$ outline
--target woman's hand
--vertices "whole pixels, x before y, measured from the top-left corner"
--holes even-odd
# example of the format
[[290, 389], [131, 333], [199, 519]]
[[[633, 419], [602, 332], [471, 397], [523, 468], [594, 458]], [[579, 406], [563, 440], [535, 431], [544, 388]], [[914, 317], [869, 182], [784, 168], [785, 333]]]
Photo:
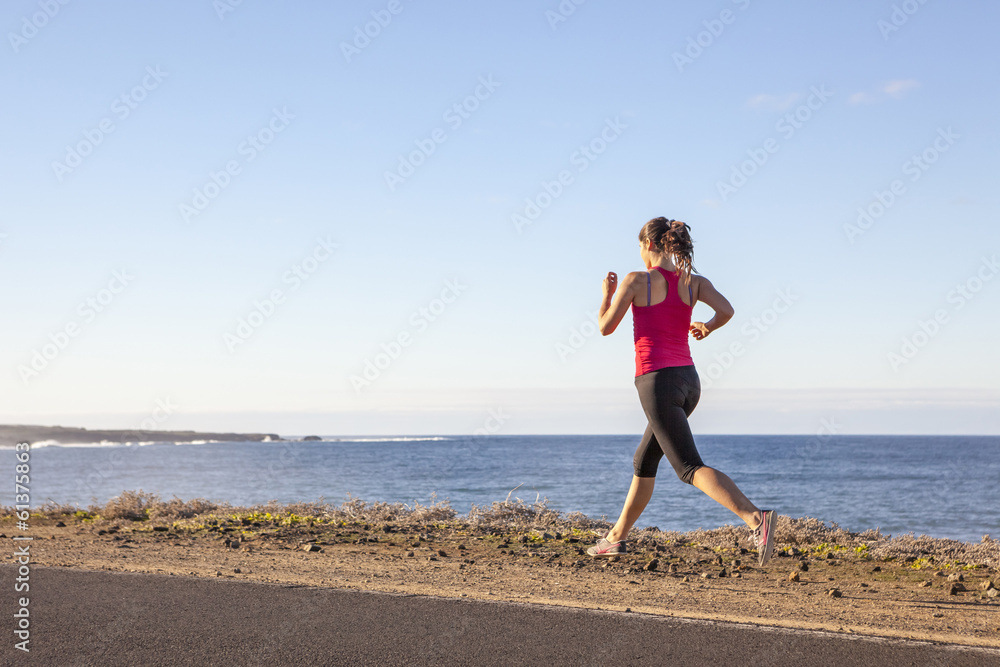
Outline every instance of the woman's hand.
[[604, 280], [602, 285], [604, 297], [613, 296], [617, 288], [617, 275], [613, 272], [609, 272]]
[[704, 322], [692, 322], [689, 330], [691, 335], [697, 340], [701, 340], [707, 337], [711, 332], [711, 331]]

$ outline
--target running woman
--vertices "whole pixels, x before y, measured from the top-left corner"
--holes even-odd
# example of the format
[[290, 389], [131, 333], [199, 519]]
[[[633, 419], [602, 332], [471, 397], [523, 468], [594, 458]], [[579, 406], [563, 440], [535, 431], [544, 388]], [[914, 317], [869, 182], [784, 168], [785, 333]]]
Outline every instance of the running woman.
[[[603, 301], [598, 315], [601, 335], [613, 334], [630, 306], [633, 318], [635, 351], [635, 384], [648, 424], [634, 456], [634, 475], [620, 517], [608, 533], [587, 551], [593, 557], [609, 557], [626, 553], [626, 537], [651, 498], [659, 461], [665, 455], [681, 481], [691, 484], [739, 516], [752, 530], [761, 567], [772, 557], [775, 511], [757, 509], [726, 474], [705, 465], [697, 450], [687, 419], [700, 399], [700, 381], [690, 354], [688, 334], [701, 341], [732, 318], [734, 311], [728, 300], [704, 276], [692, 274], [693, 245], [688, 224], [660, 217], [647, 222], [639, 232], [640, 256], [648, 271], [627, 273], [619, 291], [615, 272], [609, 272], [603, 283]], [[716, 312], [708, 322], [691, 322], [692, 308], [700, 300]]]

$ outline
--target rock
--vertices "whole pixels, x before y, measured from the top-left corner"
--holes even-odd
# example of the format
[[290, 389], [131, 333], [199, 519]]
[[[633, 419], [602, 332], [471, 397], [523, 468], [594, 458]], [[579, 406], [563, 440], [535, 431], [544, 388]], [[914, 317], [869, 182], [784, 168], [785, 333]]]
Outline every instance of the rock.
[[518, 542], [522, 544], [526, 544], [528, 542], [528, 538], [526, 535], [522, 535], [518, 538]]
[[881, 572], [882, 570], [883, 569], [879, 566], [875, 566], [872, 570], [872, 573]]
[[302, 550], [309, 552], [318, 552], [322, 550], [318, 545], [311, 543], [302, 546]]
[[788, 575], [788, 580], [792, 582], [799, 582], [800, 580], [800, 576], [798, 571], [793, 571]]
[[241, 569], [237, 567], [233, 570], [235, 574], [240, 574], [242, 573]]
[[167, 532], [170, 528], [166, 526], [156, 525], [158, 526], [153, 526], [152, 530], [155, 532]]
[[616, 563], [620, 561], [620, 556], [616, 555], [612, 556], [609, 560], [609, 562], [614, 563]]
[[1000, 596], [1000, 590], [999, 590], [995, 588], [990, 588], [992, 589], [987, 590], [985, 594], [988, 598], [994, 598], [998, 597], [999, 594]]
[[643, 569], [647, 571], [656, 571], [659, 565], [659, 560], [656, 558], [654, 558], [644, 565]]
[[304, 442], [309, 442], [322, 441], [322, 438], [318, 436], [314, 435], [308, 435], [310, 436], [306, 436], [301, 440]]
[[967, 590], [964, 585], [965, 584], [955, 582], [950, 585], [949, 590], [949, 595], [956, 595], [960, 592], [964, 592]]
[[55, 527], [66, 527], [66, 524], [62, 521], [58, 521], [55, 525]]
[[427, 559], [427, 561], [431, 562], [432, 561], [436, 561], [438, 560], [437, 557], [433, 556], [428, 556]]
[[955, 573], [948, 575], [947, 580], [951, 581], [964, 582], [964, 576], [960, 571], [959, 573]]
[[721, 555], [716, 555], [715, 562], [718, 565], [723, 565], [723, 559]]
[[803, 572], [807, 572], [809, 570], [809, 566], [807, 562], [803, 561], [799, 561], [798, 566], [799, 570]]
[[932, 582], [929, 580], [927, 580], [920, 583], [919, 586], [920, 587], [924, 588], [932, 586]]
[[700, 577], [704, 579], [708, 579], [713, 578], [711, 574], [707, 572], [701, 572]]
[[843, 596], [842, 591], [836, 588], [832, 588], [834, 589], [830, 589], [827, 593], [830, 597], [835, 598], [839, 598]]
[[221, 571], [217, 571], [216, 574], [217, 577], [221, 577], [222, 575]]
[[437, 552], [437, 554], [441, 557], [447, 557], [447, 553], [443, 549], [439, 549]]
[[941, 618], [945, 615], [942, 613], [934, 613], [933, 616], [935, 618]]
[[686, 583], [690, 582], [690, 578], [689, 577], [685, 575], [681, 580], [681, 581]]
[[672, 563], [670, 563], [667, 568], [667, 572], [671, 574], [676, 574], [678, 570], [678, 568], [676, 564]]
[[725, 578], [725, 577], [729, 576], [727, 569], [723, 567], [719, 572], [717, 576], [721, 578]]
[[987, 579], [981, 585], [981, 590], [987, 591], [995, 589], [994, 585], [992, 581]]
[[408, 551], [406, 554], [407, 557], [413, 557], [415, 556], [415, 552], [411, 550], [412, 551]]
[[934, 573], [934, 576], [940, 577], [944, 577], [948, 575], [944, 572], [945, 571], [939, 570]]

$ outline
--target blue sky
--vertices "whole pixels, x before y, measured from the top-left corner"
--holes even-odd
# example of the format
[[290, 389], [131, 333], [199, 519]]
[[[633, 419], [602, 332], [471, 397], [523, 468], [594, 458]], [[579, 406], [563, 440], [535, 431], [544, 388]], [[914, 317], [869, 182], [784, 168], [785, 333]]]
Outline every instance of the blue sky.
[[1000, 8], [974, 2], [708, 3], [603, 3], [315, 2], [57, 3], [4, 3], [2, 199], [0, 224], [2, 422], [89, 426], [262, 430], [293, 434], [641, 432], [645, 423], [634, 391], [631, 316], [608, 338], [593, 333], [605, 272], [641, 270], [636, 234], [646, 220], [662, 215], [689, 222], [695, 239], [695, 264], [735, 305], [734, 321], [691, 348], [705, 388], [692, 425], [705, 433], [1000, 433], [998, 229], [998, 53], [993, 33]]

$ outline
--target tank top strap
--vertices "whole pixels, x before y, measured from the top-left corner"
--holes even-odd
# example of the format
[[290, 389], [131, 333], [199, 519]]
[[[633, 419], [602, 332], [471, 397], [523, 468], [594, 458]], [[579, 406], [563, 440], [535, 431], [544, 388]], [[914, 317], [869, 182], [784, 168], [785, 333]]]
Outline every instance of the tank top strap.
[[647, 273], [647, 301], [646, 306], [651, 306], [651, 276], [648, 270]]

